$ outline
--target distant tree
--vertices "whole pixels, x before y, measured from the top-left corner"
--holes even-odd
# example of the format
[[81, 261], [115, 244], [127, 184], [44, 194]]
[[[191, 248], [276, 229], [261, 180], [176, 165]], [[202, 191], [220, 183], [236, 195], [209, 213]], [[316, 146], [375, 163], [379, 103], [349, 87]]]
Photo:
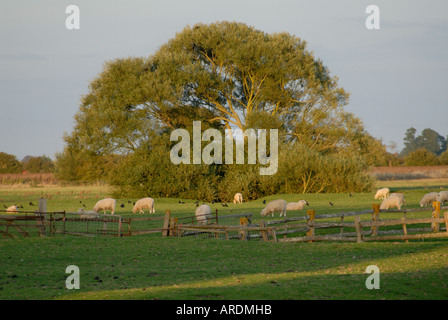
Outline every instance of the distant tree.
[[2, 152], [0, 152], [0, 173], [18, 173], [22, 171], [21, 165], [19, 161], [17, 160], [16, 156]]
[[437, 156], [433, 153], [424, 148], [421, 148], [409, 153], [409, 155], [405, 157], [405, 165], [408, 166], [429, 166], [438, 165], [439, 163]]
[[43, 156], [29, 157], [28, 157], [26, 162], [22, 162], [23, 166], [22, 165], [23, 170], [28, 172], [35, 173], [48, 173], [53, 172], [54, 168], [54, 164], [52, 160], [48, 157], [44, 155]]
[[407, 156], [412, 152], [418, 149], [424, 148], [429, 151], [435, 154], [435, 155], [439, 155], [447, 149], [447, 140], [437, 132], [431, 129], [427, 128], [422, 131], [421, 135], [416, 137], [416, 129], [412, 127], [406, 130], [404, 140], [404, 144], [405, 146], [401, 153], [402, 156]]
[[439, 155], [446, 150], [446, 142], [445, 138], [432, 129], [427, 128], [423, 130], [421, 135], [416, 138], [416, 143], [419, 149], [420, 148], [424, 148], [433, 153], [437, 155]]
[[406, 156], [411, 152], [416, 150], [417, 148], [415, 135], [417, 131], [415, 128], [412, 127], [408, 129], [407, 128], [404, 139], [404, 146], [405, 146], [401, 153], [403, 155], [401, 156]]

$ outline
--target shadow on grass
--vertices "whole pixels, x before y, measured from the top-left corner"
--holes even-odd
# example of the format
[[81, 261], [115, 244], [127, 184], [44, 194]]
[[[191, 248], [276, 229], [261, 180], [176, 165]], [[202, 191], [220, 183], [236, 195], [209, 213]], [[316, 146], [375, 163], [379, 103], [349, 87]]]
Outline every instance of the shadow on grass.
[[[266, 243], [259, 241], [236, 241], [209, 239], [167, 238], [139, 236], [124, 238], [80, 238], [67, 236], [54, 238], [5, 240], [1, 242], [0, 277], [0, 299], [165, 299], [170, 300], [183, 299], [277, 299], [282, 300], [295, 299], [448, 299], [445, 281], [448, 275], [448, 241], [360, 243]], [[69, 290], [65, 288], [66, 267], [73, 264], [80, 268], [81, 290]], [[370, 265], [378, 265], [381, 273], [381, 290], [367, 290], [365, 268]]]
[[183, 283], [178, 285], [160, 286], [118, 290], [111, 290], [72, 294], [64, 296], [60, 299], [87, 300], [125, 300], [129, 299], [136, 300], [255, 300], [322, 300], [326, 299], [337, 300], [396, 299], [444, 300], [448, 299], [448, 289], [444, 282], [448, 274], [447, 269], [438, 269], [430, 271], [421, 271], [401, 273], [390, 273], [380, 274], [380, 288], [369, 290], [365, 284], [369, 274], [353, 274], [341, 272], [337, 274], [315, 274], [307, 272], [291, 272], [272, 274], [241, 274], [236, 276], [211, 280]]

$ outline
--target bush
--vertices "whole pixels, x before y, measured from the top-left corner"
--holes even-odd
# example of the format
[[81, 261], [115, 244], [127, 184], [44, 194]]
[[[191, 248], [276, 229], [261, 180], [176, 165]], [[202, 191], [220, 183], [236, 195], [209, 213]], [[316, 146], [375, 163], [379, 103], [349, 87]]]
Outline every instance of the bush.
[[439, 161], [436, 155], [433, 153], [424, 148], [421, 148], [409, 153], [409, 155], [405, 157], [405, 165], [408, 166], [431, 166], [438, 165]]
[[2, 152], [0, 152], [0, 174], [7, 173], [18, 173], [22, 171], [20, 162], [17, 160], [16, 156], [12, 155]]
[[448, 165], [448, 150], [444, 152], [438, 157], [439, 163], [441, 165]]

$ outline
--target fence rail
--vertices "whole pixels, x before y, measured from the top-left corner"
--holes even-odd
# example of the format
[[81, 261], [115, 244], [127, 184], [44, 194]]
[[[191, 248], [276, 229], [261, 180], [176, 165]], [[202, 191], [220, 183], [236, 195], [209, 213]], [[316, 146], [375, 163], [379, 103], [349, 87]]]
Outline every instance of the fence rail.
[[[306, 222], [299, 225], [286, 225], [275, 227], [277, 236], [283, 235], [283, 239], [278, 239], [279, 242], [298, 242], [321, 241], [354, 241], [359, 242], [370, 241], [393, 240], [400, 240], [407, 241], [411, 239], [448, 238], [448, 212], [445, 212], [442, 219], [440, 215], [442, 209], [448, 209], [448, 207], [441, 207], [440, 202], [433, 202], [433, 208], [419, 208], [396, 211], [388, 210], [380, 210], [378, 204], [372, 205], [372, 210], [368, 210], [362, 211], [357, 214], [355, 212], [332, 214], [315, 215], [314, 210], [309, 210], [306, 217]], [[412, 212], [424, 212], [427, 211], [432, 212], [432, 218], [418, 218], [410, 219], [406, 217], [406, 214]], [[379, 213], [402, 213], [405, 215], [401, 219], [379, 220]], [[339, 228], [339, 234], [315, 235], [315, 229]], [[340, 218], [342, 222], [318, 222], [317, 219], [327, 219], [329, 218]], [[414, 225], [416, 224], [430, 224], [431, 228], [408, 228], [408, 225]], [[306, 235], [297, 237], [286, 237], [289, 233], [306, 232]], [[370, 221], [361, 221], [361, 216], [369, 213], [373, 216]], [[379, 227], [392, 227], [395, 226], [401, 226], [400, 230], [395, 229], [379, 231]], [[354, 222], [344, 222], [344, 218], [348, 216], [354, 217]], [[354, 232], [344, 232], [344, 228], [354, 229]], [[441, 224], [445, 224], [445, 228], [440, 227]], [[444, 228], [446, 232], [438, 232]], [[415, 234], [409, 234], [413, 232], [418, 232]], [[363, 229], [371, 228], [367, 231]]]
[[66, 212], [65, 211], [57, 212], [21, 211], [20, 214], [8, 212], [1, 210], [0, 212], [6, 212], [6, 215], [0, 214], [0, 233], [3, 237], [14, 238], [18, 236], [29, 237], [37, 233], [39, 237], [50, 236], [57, 234], [70, 234], [84, 236], [106, 235], [115, 236], [123, 236], [123, 224], [127, 222], [119, 215], [89, 214], [84, 213]]
[[[310, 209], [304, 216], [252, 223], [252, 213], [244, 213], [219, 216], [217, 210], [212, 216], [207, 225], [198, 225], [195, 216], [181, 217], [174, 217], [168, 209], [163, 217], [146, 217], [124, 218], [119, 215], [109, 215], [88, 213], [60, 212], [46, 212], [46, 204], [44, 200], [39, 205], [40, 211], [22, 211], [18, 214], [0, 210], [8, 214], [0, 214], [0, 236], [12, 238], [19, 236], [29, 237], [34, 234], [41, 236], [52, 236], [56, 234], [69, 234], [87, 236], [105, 235], [119, 237], [155, 233], [159, 233], [163, 236], [203, 236], [229, 240], [234, 239], [246, 240], [257, 239], [264, 241], [287, 242], [340, 241], [362, 242], [367, 241], [428, 239], [433, 238], [448, 238], [448, 211], [441, 216], [441, 210], [448, 210], [448, 207], [441, 207], [440, 202], [434, 202], [432, 207], [401, 210], [379, 210], [379, 204], [373, 204], [371, 209], [355, 212], [347, 212], [316, 215], [315, 210]], [[380, 213], [402, 213], [403, 217], [399, 219], [381, 220]], [[431, 217], [425, 218], [407, 218], [407, 214], [415, 212], [431, 212]], [[159, 226], [152, 224], [141, 224], [136, 227], [134, 222], [163, 221]], [[316, 230], [326, 230], [337, 229], [336, 233], [325, 232], [316, 236]], [[412, 225], [427, 225], [410, 228]], [[370, 214], [369, 219], [361, 218]], [[331, 221], [331, 219], [341, 219], [338, 221]], [[236, 219], [240, 224], [235, 224]]]
[[[305, 216], [255, 223], [249, 223], [248, 219], [240, 216], [240, 225], [226, 225], [210, 224], [205, 226], [178, 224], [176, 219], [169, 227], [169, 235], [181, 237], [188, 235], [201, 235], [205, 234], [211, 237], [226, 239], [238, 239], [242, 240], [259, 239], [264, 241], [291, 242], [336, 241], [362, 242], [366, 241], [399, 240], [407, 241], [413, 239], [448, 238], [448, 212], [444, 213], [443, 217], [439, 217], [442, 209], [448, 209], [448, 207], [441, 207], [440, 202], [434, 202], [432, 208], [418, 208], [402, 210], [379, 210], [379, 204], [373, 204], [371, 209], [363, 211], [316, 215], [315, 210], [308, 210]], [[405, 214], [415, 212], [432, 212], [432, 218], [407, 218]], [[402, 213], [404, 217], [399, 219], [379, 220], [380, 213]], [[338, 233], [315, 235], [316, 230], [323, 229], [337, 229]], [[407, 227], [415, 224], [430, 224], [432, 227], [409, 228]], [[400, 226], [400, 229], [384, 230], [378, 230], [380, 228]], [[362, 221], [361, 216], [370, 215], [371, 219]], [[348, 217], [354, 218], [352, 223], [343, 220]], [[340, 221], [319, 221], [325, 219], [340, 219]], [[303, 235], [294, 237], [290, 236], [298, 233]], [[443, 228], [446, 232], [440, 232]], [[347, 229], [352, 229], [348, 233]]]

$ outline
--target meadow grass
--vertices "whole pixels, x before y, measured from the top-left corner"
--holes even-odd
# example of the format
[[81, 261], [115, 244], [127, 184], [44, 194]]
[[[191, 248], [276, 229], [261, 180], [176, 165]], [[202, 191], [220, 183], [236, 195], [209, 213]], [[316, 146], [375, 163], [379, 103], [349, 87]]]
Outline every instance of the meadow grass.
[[[149, 299], [190, 300], [308, 299], [448, 299], [448, 290], [445, 279], [448, 275], [448, 240], [441, 240], [400, 242], [352, 243], [320, 242], [310, 243], [277, 243], [254, 240], [246, 241], [191, 238], [164, 238], [155, 234], [120, 238], [110, 237], [85, 238], [67, 235], [43, 238], [36, 237], [11, 239], [0, 239], [0, 299]], [[77, 211], [84, 203], [89, 210], [99, 198], [110, 196], [111, 191], [108, 187], [0, 187], [0, 205], [17, 203], [23, 205], [23, 210], [36, 210], [29, 203], [37, 204], [39, 197], [46, 197], [49, 211]], [[255, 221], [261, 220], [259, 213], [264, 206], [263, 202], [278, 198], [293, 202], [305, 198], [317, 214], [365, 210], [375, 203], [373, 192], [351, 194], [312, 194], [276, 195], [236, 205], [229, 203], [227, 208], [218, 203], [210, 204], [213, 210], [218, 209], [219, 214], [253, 213]], [[156, 216], [162, 216], [168, 208], [178, 217], [192, 215], [196, 206], [194, 199], [156, 199]], [[426, 192], [440, 190], [440, 185], [408, 189], [406, 184], [394, 186], [392, 191], [405, 193], [409, 209], [417, 206], [421, 196]], [[381, 286], [379, 290], [368, 290], [365, 285], [366, 277], [365, 270], [368, 265], [378, 265], [381, 273]], [[73, 264], [79, 266], [81, 285], [80, 290], [69, 290], [65, 287], [66, 267]], [[125, 204], [124, 209], [117, 205], [117, 213], [125, 217], [137, 217], [131, 213], [133, 199], [117, 199], [117, 204]], [[304, 211], [288, 212], [288, 217], [306, 215]], [[395, 217], [393, 212], [382, 218]], [[415, 213], [423, 217], [429, 213]]]

